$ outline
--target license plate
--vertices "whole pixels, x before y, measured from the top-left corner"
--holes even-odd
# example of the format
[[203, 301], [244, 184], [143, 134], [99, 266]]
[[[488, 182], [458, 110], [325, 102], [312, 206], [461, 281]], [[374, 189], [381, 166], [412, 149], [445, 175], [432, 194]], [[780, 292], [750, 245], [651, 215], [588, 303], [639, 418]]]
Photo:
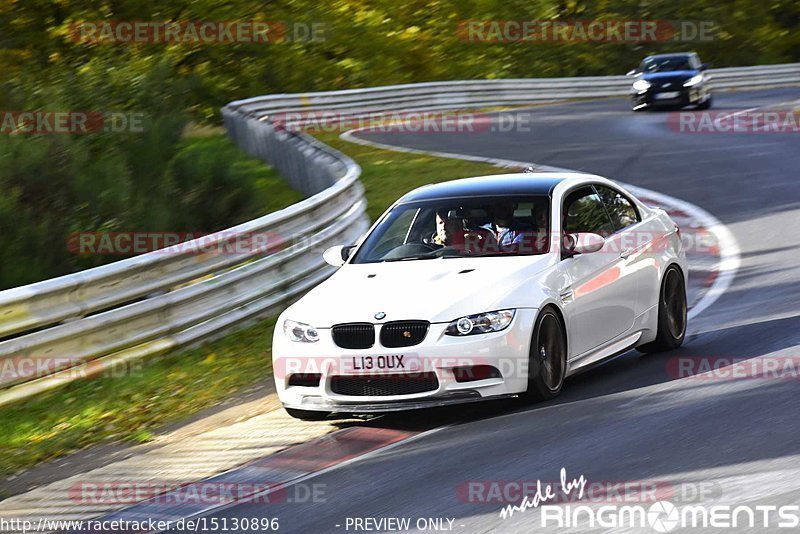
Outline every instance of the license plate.
[[381, 355], [377, 356], [373, 355], [357, 356], [350, 357], [345, 360], [346, 372], [354, 374], [359, 374], [379, 372], [384, 373], [406, 373], [419, 371], [420, 365], [418, 356], [414, 354], [393, 354], [391, 355]]
[[667, 92], [663, 93], [657, 93], [653, 96], [657, 99], [673, 99], [678, 97], [680, 93], [678, 92]]

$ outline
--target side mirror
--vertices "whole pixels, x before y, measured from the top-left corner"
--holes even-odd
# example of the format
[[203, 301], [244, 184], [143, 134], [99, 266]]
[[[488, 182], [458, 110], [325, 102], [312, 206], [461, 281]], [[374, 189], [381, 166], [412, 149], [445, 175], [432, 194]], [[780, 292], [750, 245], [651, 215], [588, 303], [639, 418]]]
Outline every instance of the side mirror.
[[707, 63], [701, 65], [699, 70], [702, 71], [706, 71], [711, 68], [711, 64]]
[[574, 252], [578, 254], [585, 254], [597, 252], [602, 249], [605, 243], [605, 239], [600, 235], [592, 233], [578, 233], [574, 235], [576, 240], [573, 249]]
[[576, 233], [574, 234], [567, 234], [565, 237], [565, 249], [573, 255], [593, 253], [602, 249], [605, 243], [605, 239], [600, 235], [592, 233]]
[[352, 251], [355, 247], [354, 245], [348, 246], [338, 245], [329, 248], [323, 252], [323, 259], [330, 265], [337, 267], [344, 265], [349, 258]]

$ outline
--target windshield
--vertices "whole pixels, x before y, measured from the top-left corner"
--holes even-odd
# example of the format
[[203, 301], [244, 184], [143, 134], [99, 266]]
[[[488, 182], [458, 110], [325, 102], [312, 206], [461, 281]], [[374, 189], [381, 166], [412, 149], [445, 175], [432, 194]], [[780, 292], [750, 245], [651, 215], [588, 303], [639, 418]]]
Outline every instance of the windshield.
[[640, 64], [639, 71], [643, 73], [663, 72], [687, 70], [692, 70], [690, 62], [689, 56], [677, 56], [675, 57], [647, 58]]
[[367, 263], [461, 257], [510, 256], [544, 254], [549, 251], [550, 198], [546, 196], [533, 196], [507, 197], [453, 198], [418, 202], [398, 205], [384, 218], [366, 239], [351, 263]]

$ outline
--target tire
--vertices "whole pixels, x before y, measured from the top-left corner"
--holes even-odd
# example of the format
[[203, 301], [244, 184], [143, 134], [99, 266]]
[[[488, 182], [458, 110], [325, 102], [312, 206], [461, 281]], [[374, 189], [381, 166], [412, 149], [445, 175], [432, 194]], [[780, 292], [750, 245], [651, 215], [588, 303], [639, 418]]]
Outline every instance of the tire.
[[711, 108], [713, 103], [713, 98], [710, 93], [706, 100], [697, 106], [696, 109], [701, 110], [707, 110]]
[[658, 327], [656, 340], [636, 348], [641, 352], [646, 353], [661, 352], [676, 349], [682, 345], [685, 338], [687, 323], [687, 306], [685, 280], [683, 275], [679, 268], [672, 266], [667, 269], [664, 275], [661, 286], [658, 309]]
[[558, 314], [551, 308], [544, 308], [537, 319], [534, 328], [529, 355], [528, 382], [527, 391], [523, 396], [525, 400], [536, 401], [549, 400], [557, 396], [562, 389], [566, 373], [567, 349], [567, 341], [564, 326]]
[[285, 408], [286, 412], [293, 418], [305, 421], [320, 421], [325, 419], [330, 416], [330, 412], [321, 411], [317, 411], [303, 410], [291, 408]]

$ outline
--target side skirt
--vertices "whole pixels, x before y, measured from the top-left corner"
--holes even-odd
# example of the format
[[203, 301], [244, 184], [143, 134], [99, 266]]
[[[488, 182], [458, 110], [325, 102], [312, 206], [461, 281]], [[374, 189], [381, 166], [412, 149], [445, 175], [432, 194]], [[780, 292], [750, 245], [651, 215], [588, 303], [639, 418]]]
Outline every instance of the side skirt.
[[623, 354], [629, 350], [635, 347], [642, 335], [641, 331], [623, 338], [604, 347], [577, 358], [572, 362], [568, 362], [568, 369], [566, 377], [582, 372], [606, 362]]

